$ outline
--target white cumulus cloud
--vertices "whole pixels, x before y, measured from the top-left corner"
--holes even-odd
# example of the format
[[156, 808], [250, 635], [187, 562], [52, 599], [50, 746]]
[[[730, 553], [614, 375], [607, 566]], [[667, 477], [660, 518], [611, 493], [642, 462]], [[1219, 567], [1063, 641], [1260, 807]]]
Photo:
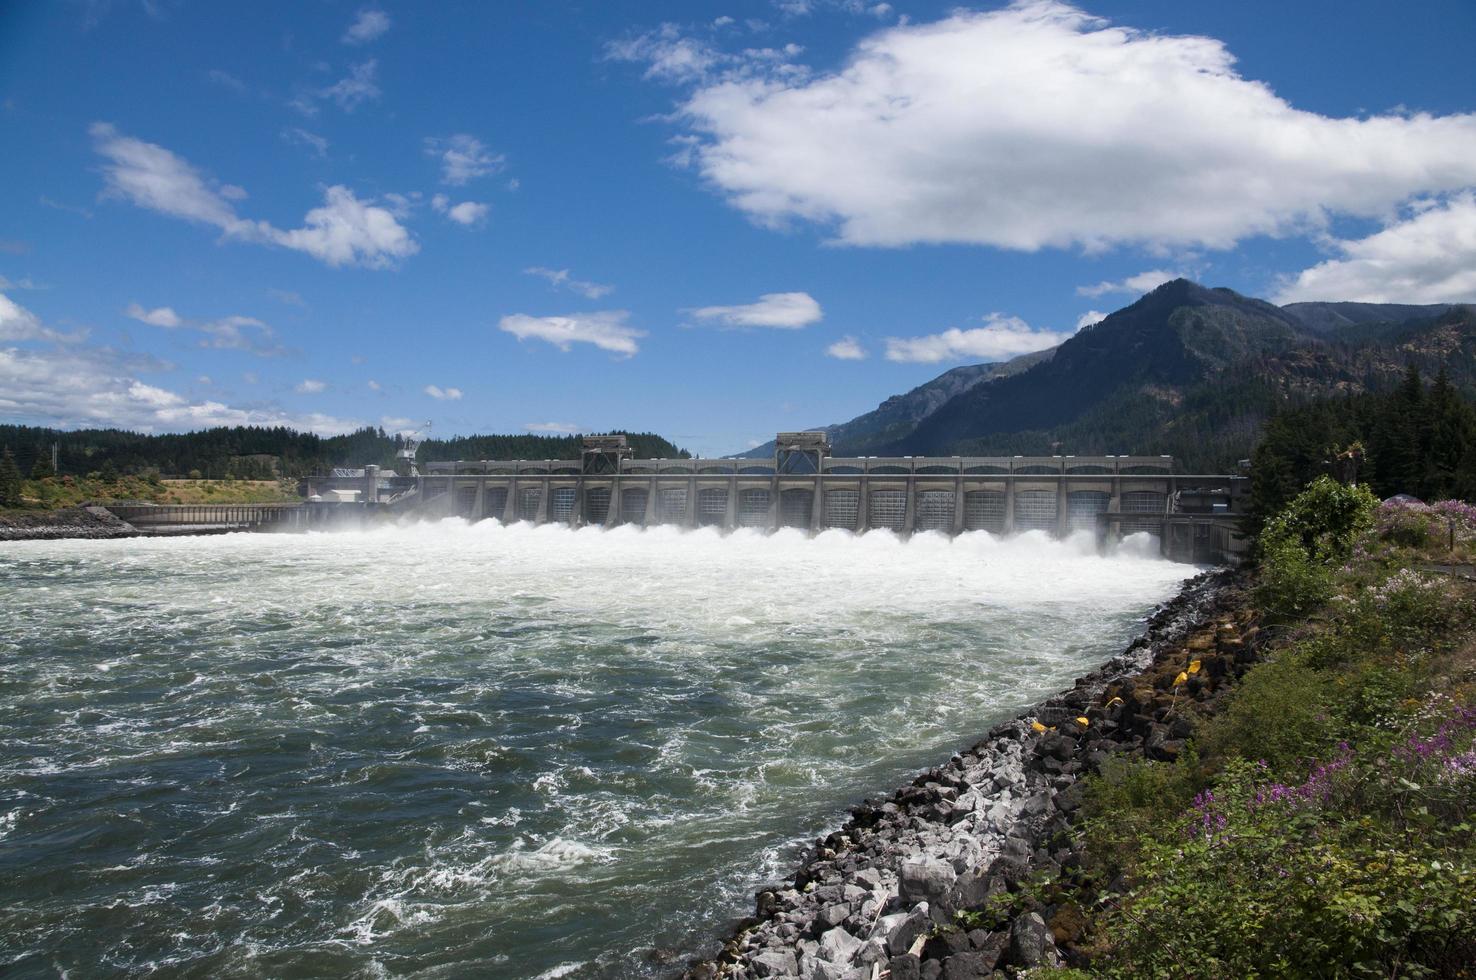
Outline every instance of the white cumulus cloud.
[[1070, 333], [1033, 328], [1020, 318], [991, 312], [983, 318], [985, 326], [967, 329], [951, 328], [940, 333], [910, 338], [886, 338], [886, 359], [898, 362], [934, 363], [959, 360], [995, 361], [1054, 347], [1068, 338]]
[[302, 228], [280, 229], [267, 222], [245, 219], [237, 213], [227, 186], [211, 181], [189, 163], [163, 147], [121, 134], [110, 124], [96, 123], [90, 129], [97, 151], [104, 159], [105, 194], [150, 210], [218, 228], [226, 239], [275, 245], [303, 252], [332, 266], [357, 265], [381, 269], [418, 252], [419, 245], [393, 212], [368, 200], [360, 200], [347, 188], [337, 184], [326, 189], [322, 205], [307, 212]]
[[1109, 314], [1096, 310], [1089, 310], [1078, 318], [1076, 326], [1078, 331], [1102, 321]]
[[431, 384], [424, 387], [424, 393], [437, 400], [448, 400], [450, 401], [459, 400], [463, 397], [463, 393], [459, 388], [453, 387], [449, 387], [443, 388], [437, 385]]
[[833, 358], [844, 360], [864, 360], [868, 355], [857, 339], [851, 336], [846, 336], [826, 347], [826, 355]]
[[342, 43], [356, 45], [368, 43], [378, 38], [388, 31], [391, 25], [391, 19], [386, 12], [372, 8], [364, 8], [357, 12], [354, 19], [341, 39]]
[[764, 293], [756, 303], [727, 306], [711, 306], [685, 310], [700, 321], [710, 321], [727, 327], [767, 327], [783, 329], [798, 329], [821, 320], [823, 315], [820, 304], [806, 292]]
[[710, 57], [671, 38], [625, 54], [649, 61], [651, 74], [694, 83], [677, 114], [695, 141], [685, 155], [732, 204], [765, 225], [805, 220], [833, 228], [841, 243], [894, 247], [918, 242], [982, 244], [1020, 250], [1078, 246], [1094, 250], [1122, 244], [1227, 247], [1250, 235], [1298, 233], [1323, 226], [1331, 215], [1381, 217], [1413, 195], [1456, 191], [1476, 184], [1476, 115], [1393, 114], [1363, 118], [1331, 117], [1296, 108], [1261, 82], [1241, 76], [1223, 42], [1208, 37], [1155, 34], [1115, 25], [1057, 0], [1023, 0], [999, 10], [958, 12], [938, 22], [887, 27], [862, 40], [840, 70], [829, 74], [725, 73], [709, 79]]
[[1426, 202], [1408, 217], [1364, 238], [1331, 243], [1341, 257], [1321, 262], [1282, 284], [1275, 301], [1282, 303], [1309, 300], [1410, 303], [1476, 302], [1476, 195], [1466, 191], [1440, 203]]
[[545, 341], [567, 352], [574, 343], [587, 343], [608, 351], [629, 356], [638, 352], [638, 339], [646, 335], [645, 331], [626, 326], [630, 312], [623, 310], [615, 310], [541, 317], [522, 314], [514, 314], [502, 317], [498, 328], [522, 340], [531, 338]]
[[85, 330], [70, 334], [60, 332], [44, 325], [41, 319], [29, 310], [17, 304], [4, 295], [0, 293], [0, 341], [46, 341], [70, 343], [81, 340], [85, 335]]

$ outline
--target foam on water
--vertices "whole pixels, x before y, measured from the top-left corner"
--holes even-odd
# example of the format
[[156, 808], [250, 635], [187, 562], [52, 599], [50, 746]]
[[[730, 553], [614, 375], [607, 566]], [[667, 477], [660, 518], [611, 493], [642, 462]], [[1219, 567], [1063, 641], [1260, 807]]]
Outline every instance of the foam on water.
[[0, 587], [10, 626], [0, 637], [0, 972], [281, 976], [481, 972], [510, 977], [633, 976], [659, 973], [646, 954], [706, 938], [744, 908], [753, 883], [789, 869], [798, 843], [833, 825], [848, 803], [892, 784], [1115, 653], [1153, 603], [1167, 597], [1193, 569], [1156, 560], [1153, 540], [1139, 535], [1100, 557], [1087, 534], [1056, 542], [1035, 531], [1018, 537], [820, 533], [512, 526], [451, 520], [355, 533], [12, 543], [0, 547]]

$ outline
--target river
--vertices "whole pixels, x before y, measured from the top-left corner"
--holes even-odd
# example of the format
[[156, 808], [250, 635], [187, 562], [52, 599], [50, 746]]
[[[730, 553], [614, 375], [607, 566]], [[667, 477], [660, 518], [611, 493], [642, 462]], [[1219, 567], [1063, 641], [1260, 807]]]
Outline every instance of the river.
[[1150, 609], [1197, 569], [1155, 559], [1145, 538], [1098, 557], [1085, 537], [1058, 543], [1035, 531], [1015, 538], [820, 534], [569, 528], [449, 521], [360, 532], [0, 543], [0, 972], [7, 976], [357, 977], [654, 977], [749, 907], [753, 885], [789, 872], [802, 843], [838, 823], [847, 805], [892, 786], [1121, 650]]

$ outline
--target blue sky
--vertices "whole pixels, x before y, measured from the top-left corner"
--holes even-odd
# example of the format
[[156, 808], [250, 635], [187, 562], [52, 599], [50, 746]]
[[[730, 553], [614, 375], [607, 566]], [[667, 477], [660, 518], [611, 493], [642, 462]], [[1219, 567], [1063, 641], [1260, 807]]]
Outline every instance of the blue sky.
[[1467, 50], [1476, 22], [1469, 0], [1335, 3], [1029, 2], [1012, 6], [830, 0], [734, 3], [258, 4], [120, 0], [0, 6], [0, 420], [33, 424], [178, 429], [221, 423], [284, 423], [331, 432], [366, 423], [399, 428], [431, 418], [438, 433], [632, 429], [658, 431], [703, 455], [738, 451], [783, 429], [844, 420], [949, 368], [1048, 346], [1175, 273], [1273, 299], [1476, 300], [1476, 72]]

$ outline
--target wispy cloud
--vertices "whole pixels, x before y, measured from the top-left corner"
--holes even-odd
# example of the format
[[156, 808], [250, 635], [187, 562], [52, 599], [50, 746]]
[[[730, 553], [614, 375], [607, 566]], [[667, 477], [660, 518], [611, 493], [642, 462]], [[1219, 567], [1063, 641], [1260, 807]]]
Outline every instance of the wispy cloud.
[[546, 279], [552, 286], [568, 289], [588, 299], [598, 299], [613, 292], [614, 286], [574, 278], [569, 269], [554, 269], [538, 266], [524, 268], [524, 273]]
[[226, 89], [239, 96], [248, 95], [249, 89], [245, 82], [228, 72], [220, 69], [213, 69], [208, 71], [206, 77], [211, 83]]
[[424, 387], [424, 393], [437, 400], [450, 401], [459, 400], [463, 398], [463, 393], [459, 388], [453, 387], [442, 387], [432, 384]]
[[321, 380], [308, 378], [304, 379], [294, 386], [294, 391], [299, 394], [316, 394], [321, 393], [326, 390], [328, 386], [326, 382]]
[[286, 349], [275, 340], [275, 332], [268, 324], [254, 317], [234, 315], [205, 320], [184, 318], [168, 305], [148, 309], [136, 302], [132, 302], [123, 311], [124, 316], [149, 325], [170, 330], [183, 328], [200, 334], [199, 347], [217, 350], [238, 350], [264, 357], [274, 357], [286, 353]]
[[388, 14], [381, 10], [373, 8], [362, 8], [356, 14], [354, 20], [347, 29], [341, 39], [342, 43], [352, 45], [362, 45], [376, 40], [389, 30], [392, 22]]
[[474, 179], [495, 174], [504, 168], [506, 160], [505, 155], [492, 152], [477, 138], [469, 134], [462, 133], [443, 138], [429, 137], [424, 140], [424, 150], [427, 155], [440, 160], [442, 169], [442, 183], [454, 186], [462, 186]]
[[329, 141], [324, 137], [299, 127], [288, 127], [281, 130], [281, 138], [289, 143], [306, 147], [316, 158], [322, 158], [326, 156], [329, 145]]
[[240, 189], [211, 180], [186, 161], [161, 146], [121, 134], [109, 123], [94, 123], [90, 129], [96, 151], [104, 158], [105, 196], [127, 200], [142, 208], [218, 228], [226, 239], [281, 246], [308, 254], [331, 266], [356, 265], [382, 269], [419, 251], [419, 245], [391, 211], [354, 195], [349, 189], [338, 184], [327, 188], [323, 205], [306, 212], [303, 227], [281, 230], [264, 221], [253, 221], [239, 216], [233, 202], [245, 194]]
[[[217, 401], [192, 398], [143, 379], [143, 375], [166, 373], [171, 366], [147, 356], [123, 353], [106, 347], [78, 346], [76, 338], [45, 326], [29, 311], [6, 304], [0, 296], [0, 339], [52, 343], [50, 348], [36, 349], [16, 346], [0, 348], [0, 417], [33, 424], [65, 428], [84, 426], [113, 426], [149, 432], [190, 430], [215, 426], [254, 425], [281, 425], [325, 435], [344, 434], [362, 426], [362, 422], [316, 413], [290, 413], [270, 404], [239, 406]], [[12, 327], [18, 322], [30, 335], [20, 338]]]
[[146, 309], [136, 302], [132, 302], [125, 308], [124, 315], [128, 317], [153, 326], [169, 329], [176, 328], [184, 324], [182, 318], [170, 307], [159, 307], [152, 309]]
[[75, 343], [85, 338], [86, 331], [67, 333], [46, 326], [39, 317], [27, 309], [18, 305], [4, 295], [0, 293], [0, 341], [42, 341], [58, 343]]
[[1182, 273], [1161, 269], [1153, 269], [1136, 274], [1119, 281], [1103, 281], [1093, 285], [1076, 287], [1077, 295], [1094, 298], [1109, 294], [1144, 294], [1167, 282], [1183, 277]]
[[684, 311], [700, 321], [712, 322], [729, 327], [765, 327], [783, 329], [799, 329], [821, 320], [823, 315], [820, 304], [805, 291], [763, 294], [757, 302], [741, 305], [701, 307]]
[[524, 427], [525, 431], [536, 433], [553, 434], [575, 434], [583, 431], [582, 427], [572, 423], [550, 422], [539, 422], [537, 423], [526, 423]]
[[517, 314], [502, 317], [498, 328], [522, 340], [531, 338], [547, 342], [566, 352], [576, 343], [586, 343], [611, 352], [628, 356], [638, 353], [638, 339], [647, 335], [644, 331], [625, 325], [630, 312], [623, 310], [539, 317]]

